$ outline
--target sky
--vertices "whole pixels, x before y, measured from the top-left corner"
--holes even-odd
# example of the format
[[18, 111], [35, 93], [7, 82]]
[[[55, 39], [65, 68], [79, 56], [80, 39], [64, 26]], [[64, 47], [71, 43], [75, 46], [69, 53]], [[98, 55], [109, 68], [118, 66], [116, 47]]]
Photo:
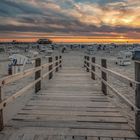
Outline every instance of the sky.
[[6, 41], [15, 39], [22, 41], [31, 41], [36, 40], [39, 38], [49, 38], [56, 42], [140, 42], [140, 0], [0, 0], [0, 41]]

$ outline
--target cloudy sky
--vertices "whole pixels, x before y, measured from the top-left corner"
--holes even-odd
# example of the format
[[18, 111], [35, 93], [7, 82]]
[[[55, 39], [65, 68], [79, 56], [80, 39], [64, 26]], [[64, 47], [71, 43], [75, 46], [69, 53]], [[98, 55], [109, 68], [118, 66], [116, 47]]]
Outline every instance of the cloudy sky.
[[79, 40], [85, 39], [104, 40], [102, 39], [111, 40], [128, 40], [126, 41], [133, 40], [140, 40], [140, 0], [0, 0], [0, 39], [34, 39], [48, 37], [54, 38], [58, 41], [65, 39], [66, 40], [71, 40], [76, 37]]

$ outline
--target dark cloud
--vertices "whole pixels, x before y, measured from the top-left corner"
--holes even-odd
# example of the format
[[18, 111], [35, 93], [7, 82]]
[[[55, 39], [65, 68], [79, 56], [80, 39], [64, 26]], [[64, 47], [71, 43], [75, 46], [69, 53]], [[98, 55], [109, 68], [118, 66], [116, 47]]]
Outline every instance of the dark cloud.
[[21, 14], [42, 14], [43, 12], [42, 13], [41, 9], [33, 7], [33, 6], [26, 3], [13, 1], [7, 0], [4, 0], [0, 1], [0, 14], [2, 17], [4, 12], [4, 15], [11, 17], [11, 16], [15, 16], [15, 17]]
[[[43, 1], [35, 0], [30, 1], [24, 0], [21, 1], [17, 0], [0, 0], [0, 30], [1, 34], [7, 32], [12, 34], [12, 32], [20, 32], [18, 33], [33, 32], [43, 33], [50, 34], [48, 33], [54, 34], [79, 35], [83, 35], [100, 36], [114, 33], [119, 34], [127, 34], [131, 32], [134, 33], [138, 33], [140, 30], [140, 23], [139, 25], [140, 18], [135, 10], [133, 6], [134, 4], [140, 7], [140, 4], [138, 0], [134, 2], [130, 0], [117, 0], [119, 1], [111, 0], [110, 1], [104, 0], [66, 0], [68, 1], [60, 0], [41, 0]], [[137, 24], [133, 21], [136, 20]]]

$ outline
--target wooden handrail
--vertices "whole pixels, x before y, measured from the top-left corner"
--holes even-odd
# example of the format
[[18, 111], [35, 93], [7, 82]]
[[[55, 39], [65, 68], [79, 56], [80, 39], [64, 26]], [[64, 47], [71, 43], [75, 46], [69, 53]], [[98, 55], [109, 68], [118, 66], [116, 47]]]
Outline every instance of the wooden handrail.
[[12, 101], [17, 100], [15, 99], [25, 94], [25, 91], [29, 90], [31, 88], [39, 81], [43, 79], [48, 76], [51, 72], [55, 71], [56, 68], [60, 66], [60, 63], [59, 65], [55, 67], [50, 71], [46, 73], [38, 79], [34, 81], [30, 84], [26, 86], [17, 92], [13, 95], [3, 100], [0, 104], [0, 110], [7, 106], [7, 104], [11, 103]]
[[136, 81], [121, 74], [110, 69], [101, 67], [99, 64], [93, 63], [89, 61], [86, 61], [91, 64], [89, 65], [93, 65], [102, 71], [106, 72], [106, 73], [111, 75], [109, 76], [113, 76], [122, 82], [130, 86], [131, 88], [136, 89], [136, 87], [139, 83], [140, 85], [140, 82]]
[[[91, 77], [94, 81], [95, 80], [95, 76], [99, 78], [102, 84], [102, 92], [103, 90], [103, 86], [104, 84], [104, 89], [106, 89], [108, 88], [120, 98], [124, 101], [124, 103], [128, 106], [134, 111], [135, 111], [135, 131], [138, 136], [140, 136], [140, 61], [136, 60], [135, 61], [135, 80], [129, 78], [125, 76], [107, 68], [107, 67], [104, 67], [97, 64], [95, 64], [95, 57], [92, 58], [92, 62], [88, 61], [91, 59], [87, 59], [88, 57], [86, 56], [84, 61], [84, 65], [90, 72], [91, 70]], [[127, 98], [118, 91], [107, 82], [107, 77], [105, 77], [105, 75], [110, 75], [114, 77], [124, 83], [130, 86], [135, 92], [135, 104], [133, 103]], [[95, 67], [101, 70], [102, 76], [99, 76], [95, 71]], [[100, 61], [103, 63], [103, 60], [106, 62], [105, 58]], [[105, 94], [106, 92], [108, 90], [105, 90]], [[107, 65], [105, 63], [105, 66]], [[106, 93], [105, 95], [107, 95]], [[103, 75], [104, 74], [104, 77]]]
[[[2, 117], [3, 119], [3, 110], [9, 103], [13, 102], [19, 97], [27, 93], [26, 91], [27, 91], [33, 87], [34, 85], [35, 87], [35, 92], [38, 92], [41, 88], [41, 80], [45, 78], [46, 76], [50, 77], [48, 76], [53, 73], [55, 70], [57, 73], [59, 69], [62, 65], [62, 57], [57, 57], [58, 59], [54, 61], [52, 59], [52, 62], [50, 63], [45, 64], [41, 65], [41, 59], [39, 58], [36, 59], [36, 67], [34, 68], [29, 69], [24, 71], [24, 72], [19, 73], [9, 76], [5, 77], [1, 79], [0, 80], [0, 131], [3, 130], [4, 126], [4, 123]], [[35, 73], [35, 79], [34, 81], [23, 88], [21, 89], [11, 96], [6, 98], [6, 99], [3, 100], [1, 97], [2, 93], [1, 91], [2, 87], [8, 84], [23, 78], [33, 74]], [[41, 74], [41, 70], [42, 70], [48, 67], [48, 69], [51, 65], [51, 69], [43, 75]], [[54, 65], [55, 67], [52, 66]], [[56, 70], [57, 68], [57, 71]]]
[[0, 79], [0, 86], [3, 86], [18, 80], [26, 77], [33, 74], [37, 71], [48, 67], [51, 65], [57, 63], [55, 62], [59, 62], [59, 59], [58, 61], [54, 61], [54, 62], [41, 65], [40, 67], [34, 68], [29, 69], [24, 71], [20, 73], [15, 74], [8, 76], [5, 77]]
[[133, 103], [120, 93], [118, 92], [120, 91], [118, 91], [114, 88], [107, 82], [100, 77], [102, 76], [100, 76], [95, 72], [91, 70], [91, 68], [86, 65], [86, 67], [88, 67], [90, 71], [96, 75], [98, 79], [102, 81], [105, 85], [109, 87], [109, 89], [116, 93], [130, 108], [134, 111], [137, 112], [139, 110], [136, 106], [136, 105], [133, 104]]

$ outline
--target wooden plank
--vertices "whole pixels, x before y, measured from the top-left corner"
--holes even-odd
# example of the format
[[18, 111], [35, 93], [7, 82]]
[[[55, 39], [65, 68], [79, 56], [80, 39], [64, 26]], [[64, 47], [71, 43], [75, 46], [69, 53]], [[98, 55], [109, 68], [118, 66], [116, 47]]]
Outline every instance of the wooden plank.
[[[59, 91], [77, 91], [78, 93], [78, 90], [80, 94], [80, 91], [86, 92], [87, 91], [92, 91], [97, 90], [95, 91], [99, 91], [101, 90], [97, 87], [96, 89], [96, 86], [87, 87], [83, 87], [79, 86], [73, 87], [68, 86], [66, 87], [61, 88], [63, 87], [51, 87], [53, 88], [49, 87], [49, 91], [53, 91], [51, 92], [55, 91], [56, 93], [57, 89]], [[94, 87], [95, 87], [95, 88], [94, 89]], [[47, 91], [47, 90], [46, 89], [46, 91]]]
[[[140, 140], [140, 138], [127, 138], [124, 140]], [[114, 140], [114, 139], [113, 138], [113, 140]]]
[[76, 100], [80, 99], [78, 100], [83, 99], [103, 99], [107, 101], [109, 100], [106, 98], [106, 97], [98, 95], [88, 95], [90, 96], [84, 95], [86, 96], [77, 95], [73, 94], [75, 95], [70, 95], [66, 94], [62, 95], [57, 93], [58, 94], [53, 95], [55, 94], [51, 95], [53, 94], [48, 95], [50, 94], [44, 95], [40, 95], [40, 94], [36, 96], [37, 95], [33, 96], [32, 100], [33, 99], [38, 99], [36, 100], [42, 99], [40, 100], [46, 99], [44, 100], [50, 99], [48, 100], [59, 99], [63, 99], [61, 100], [65, 99], [69, 99], [71, 100], [76, 99]]
[[73, 137], [74, 136], [66, 136], [66, 140], [74, 140]]
[[34, 122], [36, 121], [23, 121], [25, 120], [20, 121], [13, 120], [9, 122], [7, 126], [25, 127], [47, 127], [45, 128], [49, 127], [62, 128], [69, 128], [86, 129], [98, 129], [102, 130], [100, 129], [111, 130], [130, 130], [130, 128], [128, 124], [124, 123], [116, 123], [114, 122], [115, 123], [110, 122], [112, 123], [107, 122], [109, 123], [94, 122], [90, 121], [88, 122], [68, 121], [62, 120], [64, 121], [41, 121], [43, 122], [38, 121]]
[[49, 92], [43, 93], [39, 92], [41, 93], [37, 95], [33, 95], [33, 97], [57, 97], [55, 98], [59, 97], [57, 98], [65, 97], [70, 98], [68, 97], [72, 97], [76, 98], [74, 97], [81, 98], [85, 98], [83, 97], [88, 98], [95, 98], [93, 97], [98, 98], [102, 98], [108, 100], [108, 98], [99, 93], [94, 94], [96, 93], [87, 93], [87, 94], [83, 92], [84, 93], [78, 93], [80, 94], [73, 92], [67, 92], [67, 93], [63, 91], [59, 91], [61, 92]]
[[97, 94], [93, 93], [87, 93], [86, 95], [86, 92], [76, 93], [75, 92], [77, 91], [67, 91], [67, 94], [66, 91], [46, 91], [46, 93], [41, 93], [38, 95], [42, 96], [43, 96], [43, 95], [48, 97], [57, 96], [61, 97], [64, 96], [68, 96], [66, 97], [73, 96], [80, 96], [78, 97], [83, 96], [85, 97], [90, 96], [88, 97], [94, 96], [92, 97], [96, 96], [101, 97], [106, 99], [108, 98], [103, 96], [103, 95], [96, 93]]
[[50, 105], [63, 106], [78, 107], [76, 106], [83, 107], [89, 106], [93, 107], [91, 106], [98, 107], [104, 107], [105, 106], [109, 107], [113, 107], [115, 106], [111, 104], [113, 103], [103, 102], [84, 102], [84, 105], [83, 102], [74, 101], [76, 102], [72, 101], [74, 102], [68, 101], [62, 101], [64, 102], [58, 101], [46, 101], [48, 102], [44, 101], [40, 101], [36, 100], [36, 101], [31, 100], [28, 104], [29, 105]]
[[[23, 140], [23, 137], [25, 137], [23, 133], [22, 134], [14, 133], [13, 133], [8, 140], [17, 140], [22, 139]], [[30, 135], [30, 134], [29, 133], [29, 135]], [[24, 138], [24, 140], [25, 140], [25, 139]]]
[[87, 140], [100, 140], [100, 138], [98, 137], [87, 137]]
[[21, 114], [25, 115], [29, 115], [27, 114], [32, 115], [30, 114], [35, 115], [63, 115], [68, 116], [66, 115], [70, 116], [74, 115], [72, 116], [110, 116], [119, 117], [123, 116], [121, 114], [117, 112], [118, 113], [114, 112], [87, 112], [81, 111], [83, 112], [79, 111], [78, 112], [76, 111], [59, 111], [61, 110], [55, 111], [41, 110], [22, 110], [17, 114], [23, 115]]
[[9, 140], [11, 138], [11, 134], [9, 133], [7, 134], [3, 134], [3, 132], [0, 136], [0, 140]]
[[[29, 134], [24, 134], [24, 135], [22, 139], [23, 140], [33, 140], [35, 135], [36, 134], [29, 133], [31, 134], [27, 133]], [[17, 140], [19, 140], [18, 138]]]
[[94, 97], [90, 98], [89, 97], [85, 98], [79, 97], [79, 98], [75, 96], [76, 97], [44, 97], [46, 96], [42, 97], [41, 96], [39, 97], [35, 97], [30, 100], [32, 100], [45, 101], [43, 100], [47, 101], [51, 101], [49, 100], [56, 101], [63, 101], [61, 102], [65, 101], [69, 101], [73, 102], [78, 101], [82, 101], [97, 102], [108, 102], [110, 101], [104, 98], [99, 97], [98, 99], [98, 97], [94, 98], [96, 97], [92, 98]]
[[87, 137], [87, 140], [100, 140], [99, 137]]
[[45, 134], [46, 135], [51, 135], [49, 136], [53, 135], [58, 136], [56, 135], [60, 136], [58, 135], [67, 136], [86, 136], [103, 137], [113, 137], [120, 138], [124, 137], [131, 138], [137, 138], [137, 137], [133, 131], [125, 130], [124, 131], [120, 130], [98, 130], [98, 129], [93, 131], [92, 129], [77, 129], [61, 128], [43, 128], [39, 127], [41, 128], [35, 127], [27, 127], [29, 128], [25, 128], [20, 131], [22, 132], [18, 131], [20, 132], [18, 133], [24, 132], [24, 134], [32, 134], [41, 135]]
[[[71, 83], [73, 82], [70, 83], [66, 82], [68, 83], [63, 83], [61, 84], [56, 82], [52, 82], [55, 84], [55, 88], [58, 87], [66, 87], [70, 86], [75, 87], [82, 87], [80, 88], [85, 87], [91, 87], [92, 89], [93, 85], [97, 85], [93, 83], [89, 84], [90, 83]], [[48, 84], [48, 87], [52, 87], [52, 85], [50, 84]], [[99, 87], [99, 86], [98, 85], [98, 87]]]
[[43, 140], [66, 140], [66, 136], [48, 136]]
[[76, 140], [86, 140], [86, 136], [74, 136], [73, 139]]
[[113, 140], [126, 140], [128, 139], [122, 138], [113, 138]]
[[110, 137], [100, 137], [100, 140], [112, 140], [112, 138]]
[[107, 112], [119, 112], [116, 107], [81, 107], [83, 108], [79, 107], [74, 107], [74, 108], [62, 106], [47, 106], [43, 105], [45, 106], [33, 105], [26, 105], [24, 108], [24, 110], [35, 110], [33, 109], [38, 110], [58, 110], [63, 111], [61, 110], [66, 111], [79, 111], [94, 112], [98, 112], [102, 111]]
[[127, 123], [126, 119], [123, 117], [107, 117], [109, 116], [105, 117], [92, 117], [94, 116], [90, 117], [84, 116], [85, 117], [81, 116], [62, 116], [46, 115], [18, 115], [14, 117], [13, 120], [19, 120], [23, 121], [21, 120], [28, 121], [54, 121], [58, 120], [61, 121], [59, 120], [63, 121], [63, 120], [68, 121], [72, 121], [87, 122], [114, 122], [123, 123]]
[[[46, 94], [59, 93], [60, 94], [61, 93], [65, 94], [64, 93], [66, 94], [66, 91], [62, 89], [57, 91], [55, 90], [56, 91], [52, 91], [52, 89], [47, 89], [43, 90], [43, 88], [40, 93], [41, 94]], [[91, 91], [85, 91], [87, 92], [84, 91], [79, 92], [85, 95], [87, 95], [92, 94], [90, 95], [94, 94], [98, 95], [102, 95], [102, 94], [101, 90], [97, 89], [98, 90], [92, 90], [94, 91], [89, 90]], [[74, 94], [78, 93], [75, 91], [71, 91], [71, 93], [76, 93]], [[70, 93], [68, 90], [67, 93]], [[52, 86], [52, 88], [53, 88], [53, 87]]]

